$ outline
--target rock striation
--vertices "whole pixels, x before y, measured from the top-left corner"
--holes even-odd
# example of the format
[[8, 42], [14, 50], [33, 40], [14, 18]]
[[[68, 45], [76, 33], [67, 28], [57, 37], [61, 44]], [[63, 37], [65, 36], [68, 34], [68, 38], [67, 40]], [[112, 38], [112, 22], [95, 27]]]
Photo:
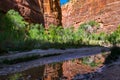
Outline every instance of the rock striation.
[[51, 24], [60, 25], [61, 25], [61, 9], [59, 0], [1, 0], [0, 3], [0, 10], [1, 10], [5, 12], [6, 12], [11, 9], [14, 9], [20, 12], [20, 13], [25, 19], [26, 20], [30, 22], [37, 23], [41, 23], [45, 26], [47, 26]]
[[[114, 30], [120, 23], [120, 17], [119, 19], [120, 15], [119, 16], [120, 12], [120, 0], [71, 0], [70, 2], [62, 6], [62, 23], [64, 27], [74, 26], [77, 27], [82, 23], [85, 22], [92, 20], [94, 20], [102, 24], [103, 24], [103, 26], [102, 30], [104, 31], [104, 27], [107, 30]], [[113, 27], [115, 28], [110, 28]]]
[[20, 12], [20, 13], [25, 19], [26, 20], [30, 22], [37, 23], [41, 23], [45, 26], [47, 27], [51, 24], [60, 25], [64, 24], [62, 25], [65, 27], [73, 26], [77, 27], [82, 23], [92, 20], [94, 20], [98, 22], [103, 26], [100, 27], [102, 27], [100, 31], [106, 31], [110, 32], [116, 29], [116, 28], [120, 23], [120, 4], [120, 0], [69, 0], [71, 1], [61, 7], [60, 4], [60, 0], [1, 0], [0, 3], [0, 10], [6, 12], [11, 9], [14, 9]]

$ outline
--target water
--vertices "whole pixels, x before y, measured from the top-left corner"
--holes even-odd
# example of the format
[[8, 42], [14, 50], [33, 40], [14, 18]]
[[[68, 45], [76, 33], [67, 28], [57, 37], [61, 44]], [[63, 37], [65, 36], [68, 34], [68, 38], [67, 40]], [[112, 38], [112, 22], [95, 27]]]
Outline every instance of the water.
[[10, 77], [11, 79], [12, 80], [12, 78], [17, 78], [15, 77], [20, 78], [22, 78], [19, 80], [61, 80], [66, 79], [64, 80], [69, 80], [73, 79], [76, 75], [81, 74], [83, 74], [91, 72], [96, 70], [96, 67], [92, 67], [88, 65], [86, 65], [81, 62], [83, 60], [81, 58], [77, 59], [74, 59], [61, 62], [54, 63], [48, 64], [41, 66], [32, 68], [19, 73], [11, 74], [4, 76], [0, 76], [0, 80], [9, 80]]

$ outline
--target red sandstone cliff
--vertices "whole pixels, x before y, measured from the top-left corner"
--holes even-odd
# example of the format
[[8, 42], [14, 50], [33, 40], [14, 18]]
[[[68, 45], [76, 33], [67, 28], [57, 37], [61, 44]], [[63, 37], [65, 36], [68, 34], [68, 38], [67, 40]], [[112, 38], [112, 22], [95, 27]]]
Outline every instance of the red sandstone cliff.
[[120, 0], [71, 0], [70, 2], [65, 5], [62, 6], [62, 23], [64, 27], [74, 26], [76, 27], [80, 25], [81, 23], [91, 20], [96, 20], [98, 22], [103, 24], [104, 28], [102, 28], [102, 30], [106, 30], [109, 29], [109, 31], [114, 30], [115, 28], [113, 29], [112, 27], [117, 27], [120, 23]]
[[30, 22], [41, 23], [45, 26], [49, 26], [50, 24], [61, 25], [61, 20], [64, 27], [75, 26], [75, 27], [80, 25], [82, 23], [90, 20], [94, 20], [98, 21], [98, 22], [103, 24], [104, 27], [102, 29], [103, 31], [108, 30], [110, 31], [115, 29], [120, 23], [120, 4], [120, 0], [72, 0], [68, 3], [66, 5], [62, 6], [62, 16], [61, 13], [61, 9], [59, 0], [1, 0], [0, 3], [0, 10], [6, 12], [10, 9], [14, 9], [20, 12], [20, 13], [26, 20]]
[[59, 0], [1, 0], [0, 3], [0, 10], [1, 10], [5, 12], [6, 12], [11, 9], [14, 9], [20, 12], [20, 13], [25, 19], [26, 20], [30, 22], [39, 23], [41, 23], [46, 26], [51, 25], [49, 24], [61, 25], [61, 8], [59, 2]]

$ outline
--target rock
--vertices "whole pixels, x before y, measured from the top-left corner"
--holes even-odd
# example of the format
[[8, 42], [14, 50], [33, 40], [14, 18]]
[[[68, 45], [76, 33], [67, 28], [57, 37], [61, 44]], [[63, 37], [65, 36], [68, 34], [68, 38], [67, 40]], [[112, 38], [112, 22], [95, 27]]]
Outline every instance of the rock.
[[[65, 5], [62, 6], [62, 23], [64, 27], [68, 27], [73, 26], [78, 27], [81, 23], [82, 22], [86, 22], [92, 20], [94, 20], [102, 24], [102, 25], [99, 26], [103, 28], [100, 29], [100, 31], [111, 32], [109, 31], [114, 31], [116, 29], [120, 22], [120, 17], [119, 19], [120, 15], [119, 16], [120, 12], [120, 0], [71, 0], [70, 2]], [[103, 27], [104, 25], [104, 29]], [[111, 26], [112, 25], [114, 26]]]
[[90, 33], [93, 33], [93, 30], [92, 26], [88, 25], [85, 26], [87, 27], [86, 31]]
[[96, 57], [92, 56], [91, 56], [87, 59], [89, 60], [85, 62], [88, 64], [89, 64], [93, 62], [94, 62], [95, 59], [94, 58]]
[[80, 79], [84, 79], [84, 75], [77, 74], [74, 79], [75, 80]]
[[[31, 79], [31, 75], [28, 75], [27, 78], [27, 80], [30, 80]], [[38, 80], [39, 80], [39, 79], [38, 78]]]
[[50, 24], [61, 25], [61, 9], [59, 0], [3, 0], [1, 1], [0, 2], [0, 10], [4, 12], [6, 12], [11, 9], [14, 9], [20, 12], [20, 13], [24, 18], [26, 20], [30, 22], [36, 23], [40, 23], [44, 25], [45, 26], [49, 26]]
[[120, 68], [119, 64], [111, 63], [113, 64], [108, 65], [107, 64], [105, 68], [104, 66], [104, 68], [100, 74], [98, 72], [95, 76], [95, 79], [98, 80], [120, 80]]
[[78, 74], [72, 79], [75, 80], [93, 80], [94, 73], [89, 73], [85, 74]]

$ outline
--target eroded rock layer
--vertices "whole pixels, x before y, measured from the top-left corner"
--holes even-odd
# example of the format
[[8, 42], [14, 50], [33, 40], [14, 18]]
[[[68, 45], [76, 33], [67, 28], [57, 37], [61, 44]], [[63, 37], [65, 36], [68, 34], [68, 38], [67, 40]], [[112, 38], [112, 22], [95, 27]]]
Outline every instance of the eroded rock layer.
[[76, 27], [80, 25], [81, 23], [91, 20], [95, 20], [100, 23], [102, 23], [104, 27], [103, 26], [102, 30], [106, 29], [110, 31], [116, 29], [114, 28], [110, 28], [113, 27], [117, 27], [120, 23], [120, 0], [71, 0], [70, 2], [63, 6], [62, 7], [62, 23], [64, 27], [74, 26]]
[[1, 10], [5, 12], [6, 12], [11, 9], [14, 9], [20, 12], [20, 13], [25, 19], [26, 20], [30, 22], [39, 23], [41, 23], [46, 26], [51, 25], [49, 24], [61, 25], [61, 8], [59, 2], [59, 0], [1, 0], [0, 3], [0, 10]]

